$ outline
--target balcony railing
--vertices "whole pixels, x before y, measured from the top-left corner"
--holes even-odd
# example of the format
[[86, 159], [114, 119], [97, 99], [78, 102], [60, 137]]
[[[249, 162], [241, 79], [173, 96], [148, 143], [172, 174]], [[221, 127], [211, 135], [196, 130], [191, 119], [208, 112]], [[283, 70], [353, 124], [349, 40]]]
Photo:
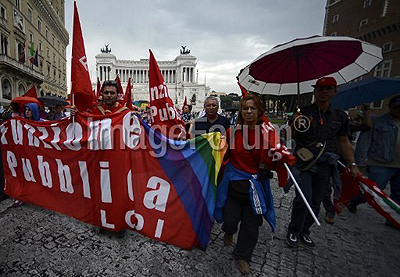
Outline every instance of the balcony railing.
[[41, 81], [44, 81], [44, 75], [39, 72], [38, 72], [19, 62], [4, 54], [0, 54], [0, 66], [5, 66], [16, 71], [18, 71], [29, 76], [37, 79]]

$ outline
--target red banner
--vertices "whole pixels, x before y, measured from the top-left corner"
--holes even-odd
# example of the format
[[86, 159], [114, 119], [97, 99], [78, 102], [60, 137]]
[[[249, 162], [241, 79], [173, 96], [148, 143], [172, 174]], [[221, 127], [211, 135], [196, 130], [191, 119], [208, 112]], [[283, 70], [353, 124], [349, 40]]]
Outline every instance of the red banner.
[[186, 137], [185, 125], [174, 105], [172, 100], [169, 95], [168, 88], [165, 83], [155, 58], [151, 50], [150, 49], [149, 74], [150, 105], [150, 115], [152, 126], [156, 126], [161, 127], [160, 131], [166, 136], [173, 139], [185, 139]]
[[[171, 150], [166, 141], [157, 141], [154, 131], [144, 124], [131, 111], [111, 115], [87, 117], [79, 112], [74, 123], [67, 118], [56, 122], [34, 122], [18, 117], [7, 121], [0, 126], [0, 138], [2, 145], [2, 155], [6, 185], [6, 194], [15, 199], [30, 203], [68, 215], [87, 223], [107, 228], [116, 231], [124, 229], [135, 230], [151, 238], [173, 244], [185, 248], [199, 246], [199, 228], [205, 224], [200, 221], [208, 214], [207, 207], [202, 203], [206, 201], [201, 195], [204, 188], [199, 190], [200, 195], [187, 197], [183, 195], [197, 190], [192, 185], [197, 182], [207, 185], [207, 175], [202, 179], [197, 175], [190, 178], [192, 170], [190, 163], [199, 164], [195, 154], [187, 158], [179, 151]], [[168, 155], [160, 156], [161, 146], [165, 147]], [[205, 247], [208, 239], [206, 234], [201, 247]], [[197, 214], [197, 217], [191, 219], [189, 214]], [[212, 215], [208, 221], [210, 226], [212, 222]], [[178, 181], [183, 185], [177, 187]], [[181, 190], [178, 197], [177, 189]]]
[[72, 51], [71, 72], [71, 93], [74, 98], [74, 104], [79, 111], [85, 111], [88, 109], [92, 110], [93, 104], [93, 93], [89, 73], [88, 65], [87, 60], [81, 28], [78, 11], [77, 10], [76, 2], [74, 0], [74, 10], [73, 33]]

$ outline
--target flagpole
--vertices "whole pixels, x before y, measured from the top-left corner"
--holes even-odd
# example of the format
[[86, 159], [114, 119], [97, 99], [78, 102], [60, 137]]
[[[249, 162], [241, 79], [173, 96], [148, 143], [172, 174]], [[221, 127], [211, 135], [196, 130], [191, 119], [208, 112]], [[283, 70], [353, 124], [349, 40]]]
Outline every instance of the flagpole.
[[308, 210], [312, 216], [314, 220], [318, 227], [319, 226], [321, 225], [319, 221], [313, 211], [303, 193], [294, 177], [287, 164], [285, 162], [284, 165], [291, 178], [292, 179], [297, 190], [297, 191], [301, 197]]

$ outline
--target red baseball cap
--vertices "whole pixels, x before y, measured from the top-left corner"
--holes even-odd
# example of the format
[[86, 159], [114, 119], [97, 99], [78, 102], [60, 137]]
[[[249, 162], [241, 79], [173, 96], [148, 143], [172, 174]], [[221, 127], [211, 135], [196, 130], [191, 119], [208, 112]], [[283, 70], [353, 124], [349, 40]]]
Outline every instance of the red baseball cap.
[[331, 77], [323, 77], [319, 79], [318, 79], [315, 85], [311, 85], [314, 87], [323, 86], [335, 86], [335, 87], [337, 86], [337, 82], [336, 82], [335, 78]]

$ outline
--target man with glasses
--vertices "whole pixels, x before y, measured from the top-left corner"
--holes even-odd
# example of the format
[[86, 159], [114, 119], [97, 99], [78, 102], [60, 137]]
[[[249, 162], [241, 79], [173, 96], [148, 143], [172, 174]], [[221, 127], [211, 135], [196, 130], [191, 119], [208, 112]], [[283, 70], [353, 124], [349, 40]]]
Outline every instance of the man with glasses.
[[[296, 143], [295, 154], [300, 150], [310, 150], [312, 145], [324, 145], [318, 153], [314, 153], [313, 157], [315, 164], [304, 167], [295, 166], [294, 171], [299, 172], [298, 184], [316, 216], [318, 216], [321, 203], [329, 186], [330, 179], [334, 176], [338, 177], [337, 162], [339, 158], [337, 154], [339, 149], [341, 155], [346, 161], [353, 176], [361, 174], [354, 160], [354, 153], [348, 137], [349, 129], [348, 122], [348, 118], [345, 112], [331, 107], [331, 101], [336, 93], [337, 82], [333, 77], [325, 77], [317, 80], [314, 89], [315, 102], [308, 106], [301, 108], [300, 112], [296, 112], [291, 119], [292, 132]], [[291, 247], [297, 247], [300, 242], [307, 247], [313, 248], [315, 245], [310, 236], [310, 228], [313, 224], [314, 220], [297, 191], [293, 202], [291, 220], [289, 224], [286, 239], [287, 244]]]

